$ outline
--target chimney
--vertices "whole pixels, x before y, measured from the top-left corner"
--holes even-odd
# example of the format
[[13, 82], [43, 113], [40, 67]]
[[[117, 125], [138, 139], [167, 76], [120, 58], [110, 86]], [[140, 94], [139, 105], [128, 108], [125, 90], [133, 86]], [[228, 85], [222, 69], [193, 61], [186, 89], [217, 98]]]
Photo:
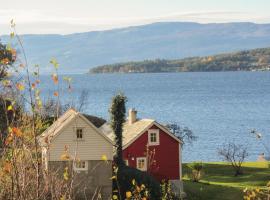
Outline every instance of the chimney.
[[128, 121], [130, 125], [131, 124], [135, 123], [137, 119], [136, 114], [137, 116], [137, 111], [133, 108], [131, 109], [129, 109]]

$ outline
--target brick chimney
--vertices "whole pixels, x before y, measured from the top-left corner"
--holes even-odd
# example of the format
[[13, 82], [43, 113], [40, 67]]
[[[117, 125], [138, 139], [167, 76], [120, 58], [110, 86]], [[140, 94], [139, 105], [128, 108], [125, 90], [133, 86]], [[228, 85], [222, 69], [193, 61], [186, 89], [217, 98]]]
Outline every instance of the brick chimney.
[[128, 120], [129, 124], [132, 124], [136, 122], [137, 120], [137, 111], [133, 108], [131, 109], [129, 109]]

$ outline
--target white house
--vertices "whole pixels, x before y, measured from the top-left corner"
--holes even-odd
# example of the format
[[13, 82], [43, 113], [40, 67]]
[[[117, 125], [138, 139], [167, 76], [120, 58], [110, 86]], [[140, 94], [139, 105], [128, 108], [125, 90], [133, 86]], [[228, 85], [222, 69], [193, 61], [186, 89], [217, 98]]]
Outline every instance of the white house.
[[112, 175], [113, 145], [111, 140], [98, 129], [99, 124], [102, 125], [102, 123], [97, 123], [97, 118], [95, 117], [87, 116], [80, 113], [73, 109], [70, 109], [57, 120], [44, 132], [43, 132], [39, 138], [39, 142], [41, 146], [44, 167], [50, 170], [64, 170], [68, 163], [72, 163], [71, 167], [76, 173], [75, 181], [79, 182], [80, 187], [90, 195], [98, 188], [99, 188], [105, 200], [111, 195], [112, 184], [110, 179]]

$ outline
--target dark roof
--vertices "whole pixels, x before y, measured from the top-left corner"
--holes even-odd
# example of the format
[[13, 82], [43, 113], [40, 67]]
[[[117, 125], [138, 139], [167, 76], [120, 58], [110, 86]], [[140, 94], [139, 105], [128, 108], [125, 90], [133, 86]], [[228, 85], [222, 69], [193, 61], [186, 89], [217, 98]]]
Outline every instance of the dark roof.
[[101, 127], [105, 122], [106, 124], [106, 120], [102, 118], [86, 114], [84, 114], [82, 115], [88, 119], [88, 120], [98, 128]]

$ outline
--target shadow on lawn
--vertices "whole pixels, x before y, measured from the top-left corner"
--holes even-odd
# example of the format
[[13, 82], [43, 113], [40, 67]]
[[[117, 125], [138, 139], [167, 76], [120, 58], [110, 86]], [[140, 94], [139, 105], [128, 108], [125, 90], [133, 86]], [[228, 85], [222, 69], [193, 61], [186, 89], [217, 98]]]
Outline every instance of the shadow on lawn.
[[190, 200], [242, 200], [243, 198], [243, 194], [241, 189], [239, 188], [225, 186], [215, 185], [211, 185], [203, 183], [195, 183], [191, 181], [184, 181], [184, 189], [187, 195], [187, 199]]
[[[263, 186], [267, 183], [266, 182], [270, 180], [270, 168], [255, 167], [244, 166], [243, 169], [243, 175], [235, 176], [234, 177], [234, 172], [232, 167], [228, 164], [210, 164], [206, 163], [208, 164], [204, 164], [203, 171], [203, 176], [201, 180], [204, 182], [208, 182], [212, 183], [213, 182], [216, 184], [222, 184], [226, 185], [232, 183], [233, 186], [241, 186], [239, 187], [248, 186]], [[183, 170], [183, 174], [190, 174], [190, 169], [185, 165], [184, 164]]]
[[[204, 163], [203, 171], [203, 175], [200, 183], [195, 183], [189, 180], [184, 180], [184, 189], [187, 194], [187, 200], [198, 200], [196, 199], [205, 200], [217, 200], [237, 200], [243, 199], [243, 190], [246, 186], [247, 188], [265, 186], [270, 179], [270, 168], [268, 167], [268, 163], [263, 164], [254, 162], [253, 165], [248, 164], [248, 163], [243, 166], [243, 170], [244, 174], [239, 176], [235, 177], [233, 168], [228, 164], [224, 163]], [[190, 170], [185, 163], [183, 166], [183, 172], [184, 176], [191, 173], [191, 168]]]

